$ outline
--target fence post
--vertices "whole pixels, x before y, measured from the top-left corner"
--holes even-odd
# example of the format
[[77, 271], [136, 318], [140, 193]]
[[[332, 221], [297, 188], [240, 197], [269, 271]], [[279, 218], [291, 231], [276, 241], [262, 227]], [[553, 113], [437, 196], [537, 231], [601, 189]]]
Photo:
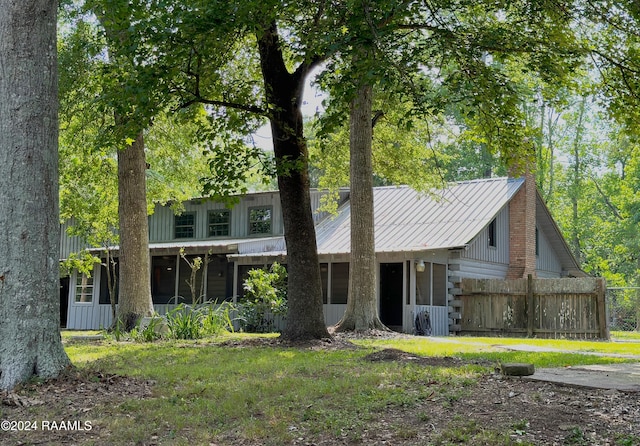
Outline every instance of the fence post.
[[527, 337], [533, 337], [534, 327], [535, 314], [534, 303], [533, 282], [533, 278], [532, 274], [528, 274], [527, 279], [527, 293], [526, 302], [527, 324]]
[[601, 339], [610, 339], [607, 314], [606, 298], [605, 294], [606, 290], [604, 278], [596, 278], [596, 288], [597, 310], [598, 316], [599, 334]]

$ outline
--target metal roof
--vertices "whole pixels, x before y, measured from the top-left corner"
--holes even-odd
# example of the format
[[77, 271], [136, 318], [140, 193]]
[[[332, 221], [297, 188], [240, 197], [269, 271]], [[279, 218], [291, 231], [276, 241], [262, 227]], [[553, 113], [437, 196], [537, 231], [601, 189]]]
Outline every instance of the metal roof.
[[[281, 236], [273, 236], [273, 237], [227, 239], [199, 240], [189, 240], [185, 239], [168, 242], [161, 242], [149, 243], [149, 248], [152, 254], [157, 254], [163, 252], [175, 252], [183, 247], [187, 253], [193, 251], [212, 250], [217, 253], [222, 253], [237, 252], [241, 254], [247, 252], [284, 250], [284, 238]], [[104, 248], [89, 248], [90, 252], [98, 253], [104, 250]], [[110, 246], [108, 249], [112, 251], [118, 251], [120, 246]]]
[[[462, 247], [468, 244], [498, 213], [509, 201], [524, 183], [524, 179], [493, 178], [453, 183], [444, 189], [422, 194], [407, 186], [374, 188], [374, 227], [376, 252], [387, 252], [418, 251]], [[340, 253], [348, 253], [350, 249], [350, 204], [348, 202], [339, 208], [337, 216], [325, 219], [316, 228], [319, 254]]]

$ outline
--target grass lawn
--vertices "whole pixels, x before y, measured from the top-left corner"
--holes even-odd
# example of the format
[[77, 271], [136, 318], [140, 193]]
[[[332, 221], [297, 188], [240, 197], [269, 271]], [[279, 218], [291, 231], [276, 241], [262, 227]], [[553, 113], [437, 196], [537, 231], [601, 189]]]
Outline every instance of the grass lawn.
[[[357, 343], [360, 345], [373, 348], [395, 348], [419, 355], [439, 356], [446, 355], [462, 357], [470, 360], [477, 359], [483, 359], [498, 362], [526, 362], [533, 363], [538, 367], [561, 367], [565, 366], [620, 362], [626, 362], [631, 358], [615, 357], [605, 357], [594, 355], [587, 355], [578, 353], [593, 353], [603, 355], [619, 355], [640, 356], [640, 336], [633, 342], [613, 342], [540, 339], [507, 338], [495, 337], [457, 337], [435, 338], [428, 342], [420, 337], [406, 339], [368, 340]], [[506, 347], [531, 346], [550, 350], [546, 352], [507, 351]]]
[[[570, 341], [552, 341], [494, 338], [447, 338], [440, 340], [425, 338], [365, 339], [354, 341], [358, 348], [337, 348], [330, 346], [281, 346], [274, 337], [233, 334], [196, 341], [164, 341], [145, 343], [105, 341], [95, 342], [73, 341], [68, 333], [63, 335], [68, 353], [75, 365], [90, 376], [97, 373], [125, 375], [154, 383], [148, 398], [122, 398], [108, 404], [97, 401], [87, 416], [94, 419], [96, 437], [79, 444], [183, 445], [218, 444], [260, 445], [309, 444], [357, 444], [368, 436], [371, 423], [387, 423], [395, 442], [407, 435], [407, 444], [488, 444], [492, 445], [533, 444], [525, 441], [514, 442], [514, 433], [525, 429], [523, 420], [507, 428], [475, 425], [464, 418], [452, 421], [454, 427], [443, 433], [434, 434], [429, 443], [420, 443], [416, 432], [392, 421], [390, 413], [409, 411], [417, 424], [428, 427], [435, 422], [424, 408], [436, 403], [443, 411], [454, 402], [473, 394], [473, 386], [493, 371], [498, 362], [533, 362], [538, 367], [617, 362], [625, 359], [554, 352], [507, 352], [495, 345], [528, 344], [577, 351], [640, 354], [640, 342], [614, 343]], [[389, 347], [416, 355], [440, 358], [455, 357], [461, 360], [457, 365], [418, 366], [410, 361], [370, 361], [366, 356]], [[32, 409], [35, 418], [52, 418], [60, 408], [37, 406]], [[640, 435], [623, 438], [640, 441]]]

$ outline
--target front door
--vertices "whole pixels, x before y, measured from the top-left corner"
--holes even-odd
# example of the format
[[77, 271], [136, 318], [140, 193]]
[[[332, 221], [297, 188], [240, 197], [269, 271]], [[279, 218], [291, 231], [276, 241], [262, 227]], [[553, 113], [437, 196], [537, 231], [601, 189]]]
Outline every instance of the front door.
[[403, 323], [403, 263], [380, 263], [380, 317], [382, 322], [391, 329], [401, 331]]

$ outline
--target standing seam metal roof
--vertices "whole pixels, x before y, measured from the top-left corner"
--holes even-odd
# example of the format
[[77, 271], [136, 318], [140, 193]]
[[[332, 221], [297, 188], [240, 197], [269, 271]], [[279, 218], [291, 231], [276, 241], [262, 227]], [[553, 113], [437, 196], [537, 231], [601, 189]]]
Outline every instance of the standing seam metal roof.
[[[454, 183], [444, 189], [433, 191], [429, 194], [421, 194], [407, 186], [374, 188], [374, 224], [376, 252], [391, 252], [414, 251], [460, 247], [465, 246], [488, 224], [509, 201], [524, 183], [524, 179], [493, 178]], [[316, 229], [318, 244], [318, 252], [322, 254], [339, 253], [348, 253], [350, 249], [350, 204], [348, 202], [339, 208], [337, 216], [328, 218], [319, 223]]]

